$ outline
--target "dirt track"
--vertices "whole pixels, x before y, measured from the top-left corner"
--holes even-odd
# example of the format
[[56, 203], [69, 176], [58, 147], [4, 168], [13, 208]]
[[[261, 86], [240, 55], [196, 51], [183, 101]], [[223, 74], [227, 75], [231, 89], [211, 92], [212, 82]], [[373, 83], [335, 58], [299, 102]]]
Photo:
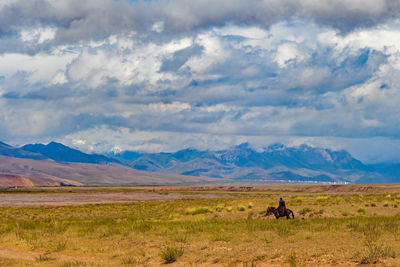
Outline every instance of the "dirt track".
[[11, 206], [17, 207], [20, 206], [63, 206], [72, 205], [93, 204], [110, 203], [121, 202], [144, 201], [167, 200], [189, 199], [204, 198], [211, 198], [221, 196], [216, 194], [194, 194], [192, 195], [176, 193], [139, 192], [95, 192], [93, 193], [32, 193], [10, 194], [0, 194], [0, 206], [4, 207]]

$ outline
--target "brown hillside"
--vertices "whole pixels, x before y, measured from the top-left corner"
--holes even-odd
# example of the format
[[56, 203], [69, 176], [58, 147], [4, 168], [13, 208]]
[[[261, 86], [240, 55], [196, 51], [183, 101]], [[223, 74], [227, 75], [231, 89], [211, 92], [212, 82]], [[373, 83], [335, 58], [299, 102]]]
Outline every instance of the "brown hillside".
[[10, 187], [21, 186], [25, 187], [40, 186], [77, 186], [82, 185], [82, 184], [78, 182], [65, 179], [53, 178], [30, 177], [27, 177], [19, 175], [0, 173], [0, 187]]
[[0, 187], [5, 187], [22, 186], [27, 187], [32, 186], [34, 186], [34, 183], [27, 178], [22, 176], [17, 175], [5, 174], [0, 174]]
[[217, 180], [210, 178], [157, 173], [135, 170], [131, 168], [117, 164], [103, 165], [98, 164], [76, 163], [61, 163], [48, 160], [35, 160], [0, 156], [0, 172], [22, 176], [31, 177], [30, 179], [40, 178], [43, 179], [65, 179], [70, 180], [87, 185], [169, 185], [186, 184], [209, 183]]

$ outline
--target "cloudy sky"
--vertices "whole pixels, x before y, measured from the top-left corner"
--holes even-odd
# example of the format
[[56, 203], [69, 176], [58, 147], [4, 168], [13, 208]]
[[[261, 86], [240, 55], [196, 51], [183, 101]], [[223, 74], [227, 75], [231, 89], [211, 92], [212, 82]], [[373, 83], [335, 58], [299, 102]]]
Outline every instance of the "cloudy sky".
[[278, 142], [291, 146], [303, 143], [335, 149], [346, 149], [364, 162], [400, 161], [400, 1], [396, 0], [199, 0], [138, 1], [116, 0], [0, 0], [0, 140], [15, 145], [56, 140], [86, 151], [102, 152], [111, 150], [174, 151], [188, 147], [213, 150], [227, 148], [246, 141], [256, 148]]

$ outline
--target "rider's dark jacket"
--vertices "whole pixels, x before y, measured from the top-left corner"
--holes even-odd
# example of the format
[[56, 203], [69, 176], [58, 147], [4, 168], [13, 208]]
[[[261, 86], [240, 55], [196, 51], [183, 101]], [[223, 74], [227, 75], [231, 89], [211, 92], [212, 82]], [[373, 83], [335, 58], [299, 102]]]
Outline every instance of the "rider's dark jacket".
[[285, 202], [282, 198], [279, 202], [279, 206], [278, 209], [286, 208]]

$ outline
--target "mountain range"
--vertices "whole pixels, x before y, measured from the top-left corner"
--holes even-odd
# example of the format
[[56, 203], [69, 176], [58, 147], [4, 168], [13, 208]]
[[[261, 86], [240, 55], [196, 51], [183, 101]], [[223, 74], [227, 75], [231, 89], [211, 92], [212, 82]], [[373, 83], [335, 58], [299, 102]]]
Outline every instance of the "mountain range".
[[[202, 151], [190, 148], [171, 153], [148, 153], [133, 151], [124, 151], [119, 153], [95, 154], [88, 154], [56, 142], [52, 142], [46, 145], [40, 144], [28, 144], [21, 147], [16, 147], [0, 142], [0, 173], [37, 177], [41, 176], [56, 179], [64, 179], [68, 181], [58, 181], [61, 185], [72, 184], [76, 182], [83, 184], [168, 184], [227, 181], [232, 180], [317, 182], [368, 183], [399, 182], [400, 172], [400, 164], [377, 164], [371, 165], [365, 164], [351, 156], [346, 150], [337, 151], [305, 145], [301, 145], [297, 147], [287, 147], [281, 144], [274, 144], [264, 148], [255, 150], [247, 142], [226, 150], [214, 151]], [[143, 181], [138, 180], [138, 171], [142, 177]], [[153, 176], [160, 179], [149, 179]]]
[[59, 143], [53, 142], [46, 145], [39, 144], [27, 145], [19, 148], [0, 142], [0, 187], [27, 186], [70, 186], [93, 185], [159, 185], [202, 184], [212, 182], [214, 179], [209, 178], [150, 172], [136, 170], [130, 167], [123, 165], [116, 159], [97, 154], [87, 154]]
[[377, 183], [384, 182], [398, 182], [400, 175], [400, 164], [385, 164], [367, 165], [351, 156], [351, 154], [344, 150], [337, 151], [305, 145], [301, 145], [297, 147], [287, 147], [282, 144], [274, 144], [259, 150], [254, 150], [247, 142], [227, 150], [215, 151], [201, 151], [193, 149], [187, 149], [172, 153], [140, 153], [132, 151], [127, 151], [117, 154], [111, 155], [125, 164], [137, 169], [158, 172], [175, 173], [185, 175], [202, 176], [220, 178], [255, 180], [271, 180], [319, 182]]

